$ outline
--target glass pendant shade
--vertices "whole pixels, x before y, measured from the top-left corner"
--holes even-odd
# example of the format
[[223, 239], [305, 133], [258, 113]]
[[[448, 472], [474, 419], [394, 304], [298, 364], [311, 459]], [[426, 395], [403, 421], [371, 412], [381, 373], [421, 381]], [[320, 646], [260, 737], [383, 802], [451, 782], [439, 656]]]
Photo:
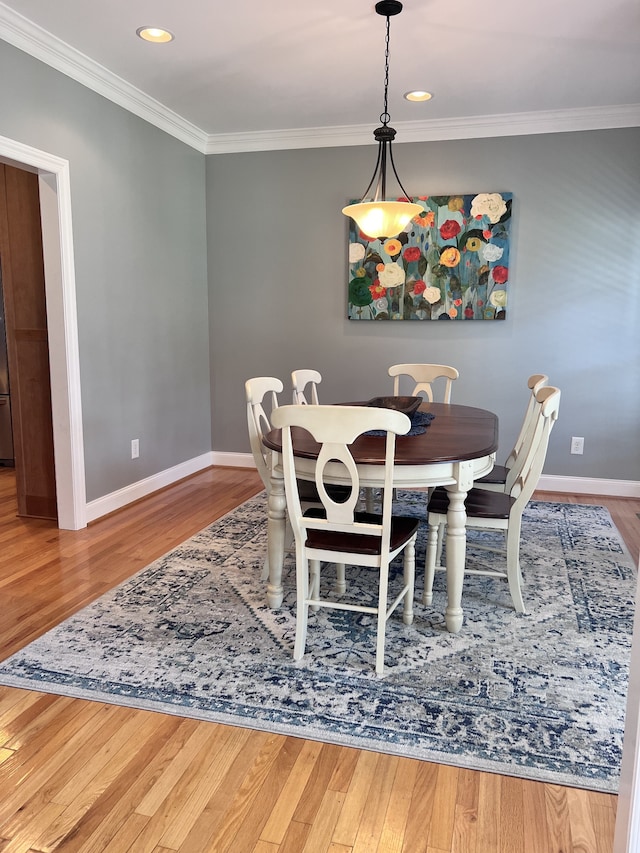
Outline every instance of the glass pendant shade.
[[394, 201], [375, 201], [371, 202], [362, 202], [349, 205], [342, 209], [342, 213], [354, 220], [362, 233], [370, 237], [383, 239], [397, 236], [409, 223], [413, 218], [423, 211], [422, 206], [410, 202]]

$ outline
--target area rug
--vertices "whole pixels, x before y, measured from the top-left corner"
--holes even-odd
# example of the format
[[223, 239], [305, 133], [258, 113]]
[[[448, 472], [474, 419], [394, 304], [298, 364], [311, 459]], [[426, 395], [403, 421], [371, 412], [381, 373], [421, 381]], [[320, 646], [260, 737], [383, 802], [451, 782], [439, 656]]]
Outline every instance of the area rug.
[[[268, 609], [261, 571], [266, 545], [266, 498], [262, 493], [149, 566], [0, 665], [0, 684], [158, 711], [527, 778], [609, 792], [618, 788], [636, 578], [633, 564], [606, 508], [532, 501], [524, 516], [521, 549], [527, 615], [516, 615], [504, 581], [468, 575], [463, 592], [464, 626], [457, 636], [447, 633], [443, 616], [446, 600], [444, 573], [437, 573], [432, 607], [420, 604], [426, 523], [420, 525], [414, 625], [404, 626], [399, 615], [391, 618], [387, 633], [385, 678], [374, 676], [374, 621], [366, 614], [323, 610], [311, 615], [306, 656], [297, 664], [291, 659], [295, 624], [294, 556], [285, 558], [285, 600], [280, 610]], [[467, 565], [477, 567], [501, 558], [474, 546], [501, 543], [500, 533], [469, 531]], [[362, 599], [375, 591], [369, 570], [348, 570], [348, 594]], [[397, 510], [425, 519], [425, 495], [414, 492], [399, 492]], [[336, 579], [332, 566], [322, 571], [329, 585]]]

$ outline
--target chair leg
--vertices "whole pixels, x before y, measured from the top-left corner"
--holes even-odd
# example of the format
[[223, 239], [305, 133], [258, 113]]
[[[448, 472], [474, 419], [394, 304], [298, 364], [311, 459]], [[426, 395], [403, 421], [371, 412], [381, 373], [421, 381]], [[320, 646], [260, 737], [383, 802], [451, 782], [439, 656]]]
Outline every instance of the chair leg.
[[336, 590], [337, 594], [344, 594], [346, 591], [345, 566], [344, 564], [336, 564]]
[[427, 541], [425, 563], [425, 572], [423, 596], [422, 600], [424, 605], [431, 605], [433, 596], [432, 590], [433, 586], [438, 546], [441, 537], [440, 528], [445, 526], [433, 521], [429, 520], [427, 535]]
[[368, 487], [364, 489], [365, 501], [365, 511], [372, 513], [375, 511], [375, 499], [374, 490]]
[[268, 555], [265, 555], [261, 576], [261, 581], [265, 581], [269, 579], [269, 568]]
[[377, 607], [377, 624], [376, 647], [375, 669], [377, 676], [382, 676], [384, 671], [384, 654], [387, 614], [388, 578], [389, 569], [388, 564], [380, 567], [378, 604]]
[[509, 524], [509, 529], [506, 533], [507, 559], [507, 575], [510, 593], [517, 613], [526, 613], [526, 609], [524, 603], [521, 590], [521, 576], [519, 556], [519, 552], [521, 525], [520, 518], [512, 519]]
[[414, 536], [406, 546], [404, 552], [404, 584], [407, 589], [404, 599], [403, 612], [403, 621], [406, 626], [412, 624], [414, 616], [413, 609], [414, 590], [415, 580], [415, 545], [416, 537]]
[[446, 526], [445, 522], [438, 525], [438, 533], [436, 555], [436, 565], [441, 567], [442, 563], [442, 555], [444, 540]]
[[309, 568], [308, 561], [304, 559], [300, 553], [296, 553], [296, 583], [297, 593], [296, 630], [293, 659], [300, 660], [304, 655], [306, 644], [308, 613], [309, 583]]
[[[318, 599], [320, 596], [320, 575], [321, 563], [317, 560], [309, 560], [310, 572], [310, 581], [308, 598], [313, 599]], [[319, 609], [319, 605], [311, 605], [312, 611], [317, 612]]]

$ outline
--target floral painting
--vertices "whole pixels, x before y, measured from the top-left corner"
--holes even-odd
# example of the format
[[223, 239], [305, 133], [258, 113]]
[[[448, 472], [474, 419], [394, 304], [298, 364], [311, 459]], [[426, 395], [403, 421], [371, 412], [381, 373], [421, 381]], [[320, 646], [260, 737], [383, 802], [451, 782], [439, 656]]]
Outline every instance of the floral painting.
[[465, 195], [421, 196], [410, 199], [424, 208], [397, 237], [377, 239], [363, 234], [352, 219], [349, 232], [348, 317], [354, 320], [498, 320], [505, 319], [509, 284], [509, 253], [512, 194], [495, 192]]

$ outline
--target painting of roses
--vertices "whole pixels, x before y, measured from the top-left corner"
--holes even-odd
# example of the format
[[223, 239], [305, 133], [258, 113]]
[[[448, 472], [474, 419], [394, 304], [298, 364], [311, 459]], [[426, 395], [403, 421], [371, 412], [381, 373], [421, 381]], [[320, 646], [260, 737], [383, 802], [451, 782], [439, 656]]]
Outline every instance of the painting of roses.
[[355, 320], [497, 320], [505, 319], [509, 282], [509, 258], [512, 193], [485, 192], [467, 195], [425, 196], [414, 197], [410, 200], [424, 208], [397, 237], [377, 239], [363, 234], [353, 220], [349, 219], [348, 294], [348, 318]]

